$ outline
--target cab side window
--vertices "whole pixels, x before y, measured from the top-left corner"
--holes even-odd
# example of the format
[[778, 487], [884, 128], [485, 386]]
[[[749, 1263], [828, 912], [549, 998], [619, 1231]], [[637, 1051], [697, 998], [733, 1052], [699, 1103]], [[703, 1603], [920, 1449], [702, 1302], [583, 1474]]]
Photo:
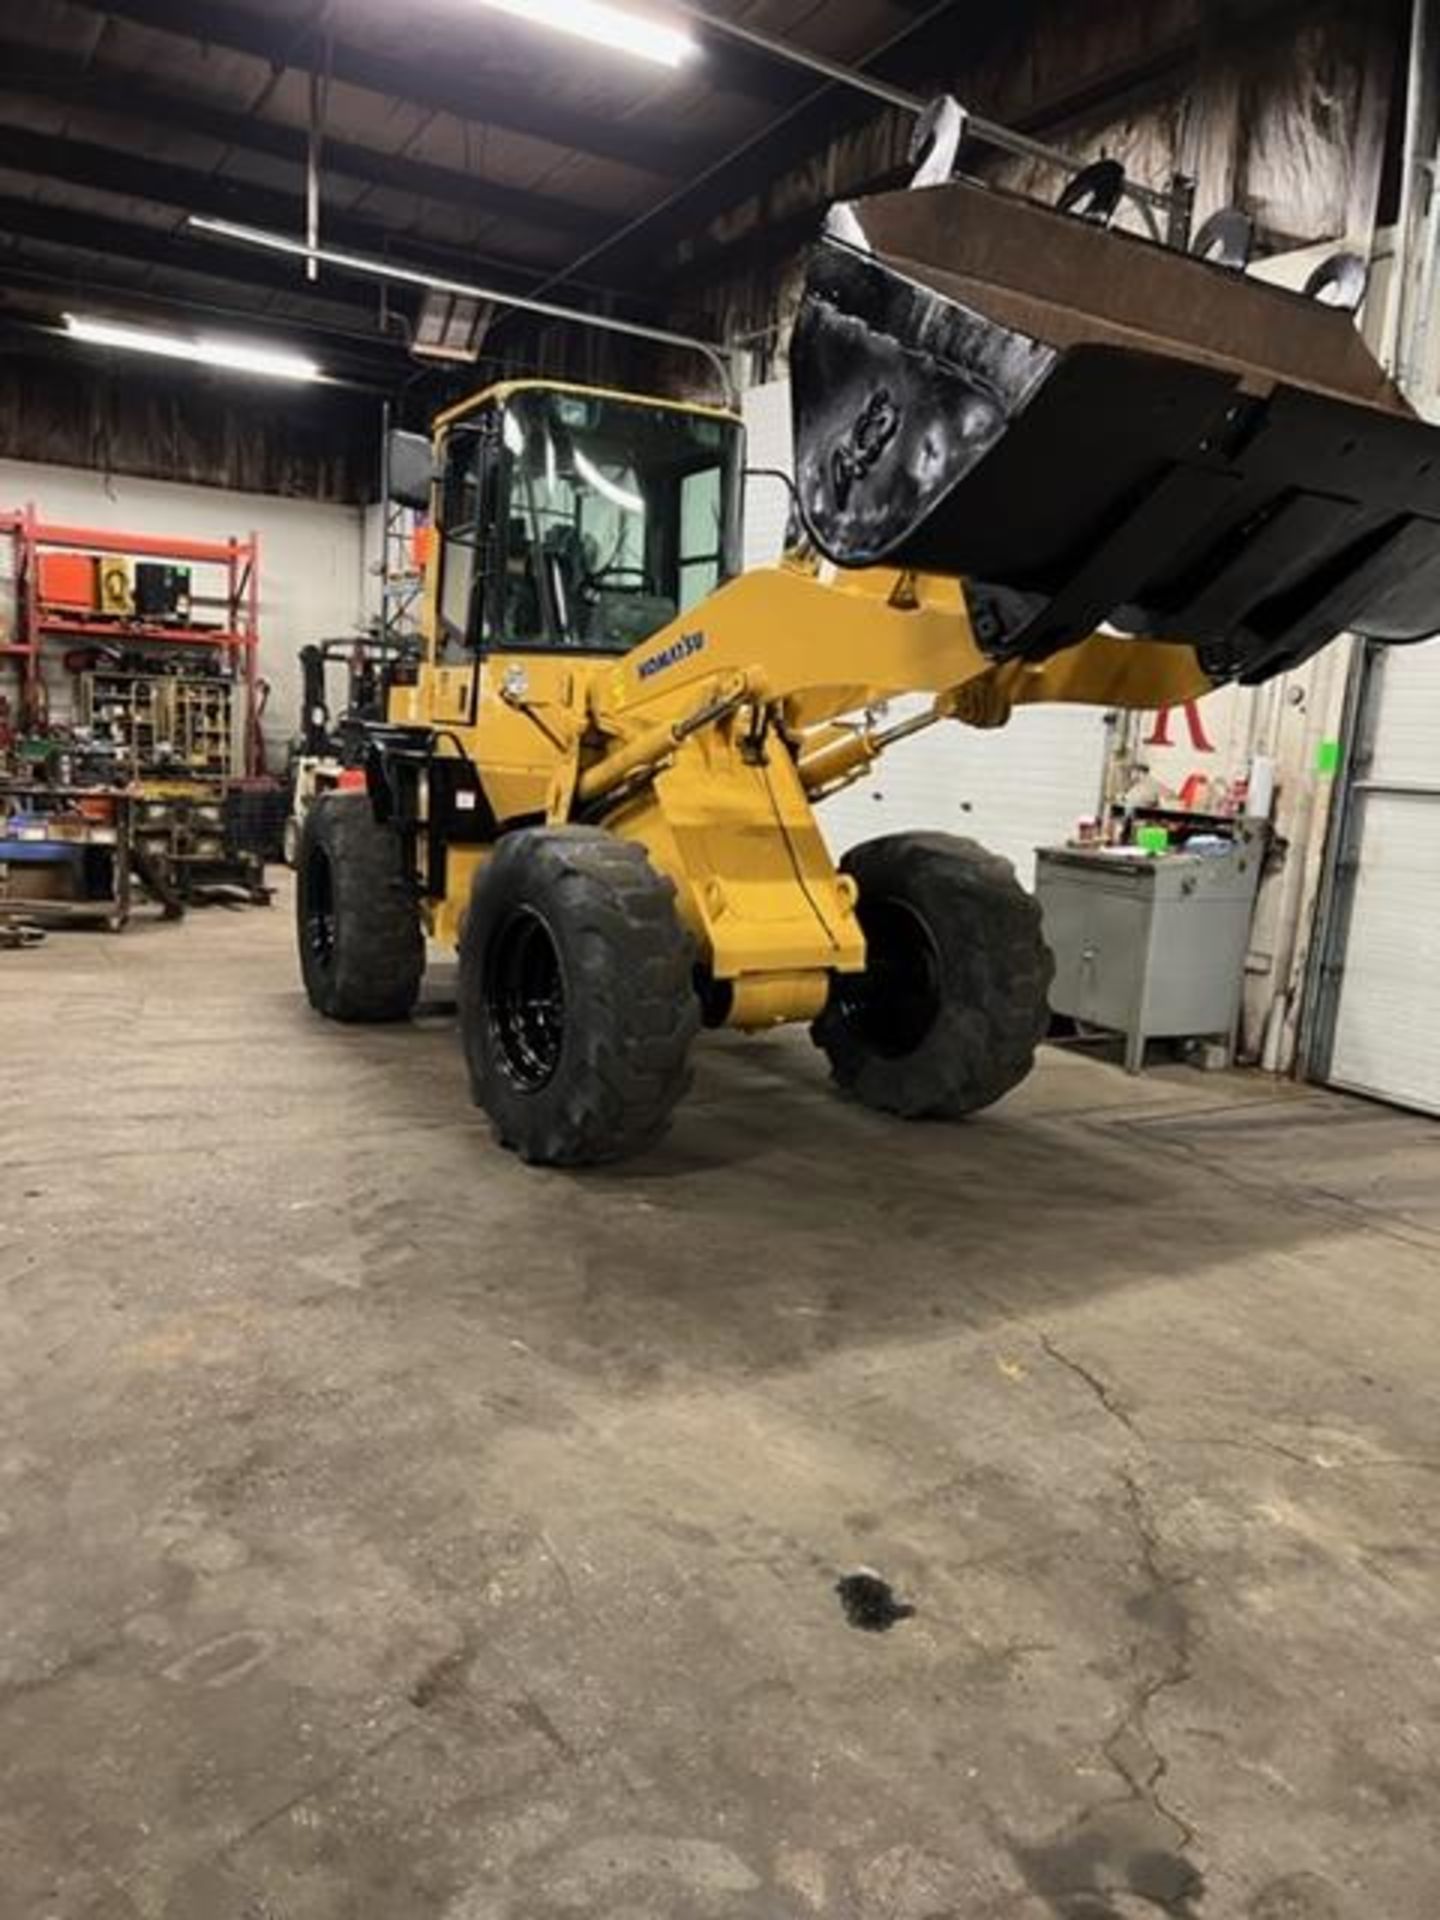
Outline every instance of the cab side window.
[[447, 438], [444, 482], [441, 506], [441, 564], [437, 609], [439, 658], [453, 660], [465, 657], [480, 647], [490, 635], [494, 591], [495, 519], [498, 475], [493, 450], [493, 409], [486, 414], [452, 428]]
[[685, 612], [717, 588], [722, 576], [724, 538], [722, 468], [716, 464], [685, 474], [680, 483], [679, 550], [680, 611]]

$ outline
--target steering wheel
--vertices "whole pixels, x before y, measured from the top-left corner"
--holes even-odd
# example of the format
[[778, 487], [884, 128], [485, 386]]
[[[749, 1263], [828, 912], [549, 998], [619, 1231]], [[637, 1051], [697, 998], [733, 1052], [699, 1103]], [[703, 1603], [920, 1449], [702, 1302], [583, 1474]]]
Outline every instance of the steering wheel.
[[632, 564], [612, 563], [589, 571], [585, 574], [583, 584], [586, 590], [598, 592], [606, 585], [622, 577], [642, 590], [647, 590], [649, 582], [648, 572], [644, 567]]

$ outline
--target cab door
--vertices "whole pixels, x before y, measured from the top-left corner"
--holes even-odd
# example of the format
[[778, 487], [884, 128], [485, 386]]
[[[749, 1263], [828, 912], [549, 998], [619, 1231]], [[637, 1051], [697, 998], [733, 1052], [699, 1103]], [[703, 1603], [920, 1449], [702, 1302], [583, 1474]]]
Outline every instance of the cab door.
[[490, 402], [469, 419], [451, 425], [442, 442], [434, 567], [427, 713], [436, 726], [473, 728], [478, 714], [481, 651], [493, 631], [498, 598], [498, 531], [501, 520], [501, 484], [498, 409]]
[[467, 754], [478, 771], [489, 815], [498, 826], [542, 816], [567, 735], [575, 682], [569, 655], [536, 648], [534, 635], [510, 631], [517, 619], [524, 628], [524, 595], [516, 590], [527, 557], [510, 511], [511, 463], [506, 459], [501, 401], [491, 400], [449, 428], [443, 444], [428, 711], [432, 725], [450, 734], [440, 751]]

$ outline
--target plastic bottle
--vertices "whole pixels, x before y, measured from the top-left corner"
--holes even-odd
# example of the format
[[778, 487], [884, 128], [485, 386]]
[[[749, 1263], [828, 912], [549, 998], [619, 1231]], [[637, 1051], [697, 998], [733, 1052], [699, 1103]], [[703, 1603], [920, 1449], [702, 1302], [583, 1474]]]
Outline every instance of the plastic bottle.
[[1275, 769], [1273, 760], [1269, 756], [1256, 754], [1251, 761], [1245, 811], [1250, 818], [1268, 820], [1273, 809], [1275, 790]]

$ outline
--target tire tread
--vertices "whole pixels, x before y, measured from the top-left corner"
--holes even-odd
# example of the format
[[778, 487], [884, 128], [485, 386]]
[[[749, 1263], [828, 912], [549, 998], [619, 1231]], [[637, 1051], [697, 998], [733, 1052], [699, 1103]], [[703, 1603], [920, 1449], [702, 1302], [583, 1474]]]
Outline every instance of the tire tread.
[[[382, 1023], [408, 1019], [418, 996], [425, 963], [424, 937], [414, 897], [406, 877], [401, 839], [395, 828], [377, 820], [364, 793], [328, 793], [318, 797], [306, 813], [298, 855], [297, 928], [303, 974], [311, 1003], [326, 1016], [343, 1022]], [[330, 859], [336, 921], [336, 948], [333, 966], [323, 968], [311, 951], [305, 933], [307, 858], [317, 846]]]
[[884, 1058], [871, 1048], [834, 998], [812, 1028], [812, 1038], [827, 1054], [836, 1084], [864, 1103], [909, 1118], [958, 1118], [995, 1103], [1027, 1076], [1048, 1023], [1047, 997], [1054, 963], [1044, 942], [1039, 904], [1022, 888], [1010, 863], [974, 841], [936, 831], [885, 836], [850, 850], [841, 864], [859, 883], [862, 904], [867, 893], [902, 899], [924, 916], [941, 955], [942, 1006], [932, 1029], [920, 1046], [904, 1058]]
[[[461, 1025], [476, 1103], [488, 1110], [499, 1141], [534, 1164], [577, 1166], [616, 1161], [643, 1150], [661, 1135], [690, 1081], [689, 1052], [700, 1023], [693, 983], [693, 945], [675, 913], [673, 884], [652, 867], [642, 847], [595, 828], [529, 829], [507, 836], [477, 877], [461, 941]], [[483, 979], [486, 930], [513, 897], [544, 902], [564, 924], [563, 943], [570, 971], [567, 1000], [583, 1009], [584, 1029], [567, 1037], [568, 1056], [558, 1070], [565, 1084], [528, 1098], [511, 1090], [490, 1054]]]

